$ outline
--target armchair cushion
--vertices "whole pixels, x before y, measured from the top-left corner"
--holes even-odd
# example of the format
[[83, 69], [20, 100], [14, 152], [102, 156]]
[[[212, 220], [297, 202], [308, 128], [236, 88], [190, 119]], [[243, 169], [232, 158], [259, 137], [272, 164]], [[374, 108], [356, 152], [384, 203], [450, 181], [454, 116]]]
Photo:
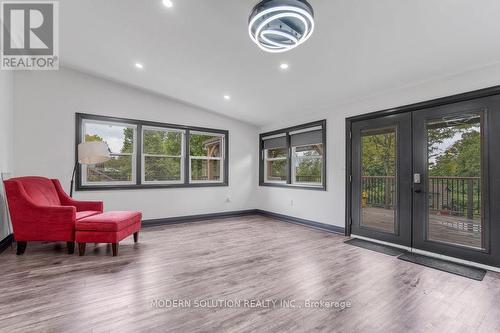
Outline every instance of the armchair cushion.
[[76, 221], [83, 219], [87, 217], [93, 216], [102, 213], [99, 211], [79, 211], [81, 212], [76, 212]]

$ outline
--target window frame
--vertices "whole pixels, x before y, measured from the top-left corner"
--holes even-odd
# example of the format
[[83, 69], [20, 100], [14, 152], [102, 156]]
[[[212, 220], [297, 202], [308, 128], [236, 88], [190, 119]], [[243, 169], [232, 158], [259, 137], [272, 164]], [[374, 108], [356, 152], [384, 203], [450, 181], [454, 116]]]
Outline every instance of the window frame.
[[[263, 180], [265, 183], [274, 184], [286, 184], [288, 180], [268, 180], [268, 174], [267, 169], [268, 171], [267, 164], [269, 162], [277, 161], [281, 161], [285, 160], [288, 164], [288, 156], [271, 158], [268, 157], [268, 150], [271, 150], [269, 149], [263, 149], [263, 156], [264, 160], [263, 162], [264, 164], [263, 169], [264, 171]], [[285, 149], [286, 151], [286, 148], [273, 148], [276, 149]], [[288, 174], [287, 177], [288, 179]]]
[[[186, 131], [181, 129], [173, 128], [159, 127], [153, 126], [143, 125], [141, 129], [141, 145], [142, 143], [141, 152], [141, 184], [152, 185], [183, 184], [185, 181], [185, 149]], [[181, 142], [181, 155], [179, 156], [150, 154], [144, 153], [144, 131], [146, 130], [167, 132], [174, 132], [181, 133], [182, 137]], [[146, 157], [152, 157], [175, 158], [181, 158], [180, 169], [180, 180], [164, 181], [146, 181], [145, 178], [146, 175], [145, 160]]]
[[[109, 186], [132, 185], [136, 183], [137, 170], [136, 169], [137, 165], [136, 161], [137, 145], [137, 126], [132, 124], [116, 122], [113, 123], [114, 126], [121, 126], [131, 128], [134, 130], [133, 137], [133, 148], [132, 153], [110, 153], [110, 156], [131, 156], [132, 169], [131, 172], [131, 181], [119, 181], [97, 182], [90, 182], [86, 181], [87, 172], [88, 166], [86, 165], [84, 166], [80, 165], [81, 169], [82, 181], [82, 186]], [[82, 122], [82, 130], [80, 138], [81, 142], [84, 142], [85, 138], [85, 131], [83, 131], [83, 127], [86, 123], [99, 124], [111, 124], [109, 122], [98, 120], [84, 119]]]
[[[202, 183], [220, 183], [224, 181], [224, 168], [223, 164], [225, 159], [225, 137], [223, 134], [203, 131], [196, 131], [194, 130], [189, 133], [193, 133], [195, 135], [204, 135], [217, 136], [221, 138], [221, 142], [220, 157], [213, 157], [195, 156], [191, 156], [191, 152], [186, 153], [189, 161], [189, 183], [193, 184]], [[212, 160], [216, 160], [220, 161], [220, 167], [219, 176], [220, 180], [205, 181], [203, 180], [192, 180], [192, 171], [191, 164], [192, 160], [204, 160], [208, 161]]]
[[[326, 174], [327, 166], [327, 159], [326, 120], [322, 120], [277, 130], [259, 134], [259, 186], [279, 187], [314, 190], [327, 191], [327, 178]], [[316, 127], [321, 127], [322, 135], [322, 142], [318, 142], [318, 144], [322, 144], [323, 148], [321, 177], [322, 179], [321, 184], [315, 185], [294, 182], [295, 168], [293, 167], [295, 159], [293, 153], [293, 148], [291, 144], [291, 135], [303, 132]], [[265, 139], [269, 139], [281, 135], [286, 135], [286, 147], [284, 147], [287, 152], [287, 181], [266, 181], [266, 165], [268, 160], [266, 155], [266, 149], [264, 149], [264, 143]]]
[[[323, 173], [324, 175], [323, 169], [324, 165], [322, 165], [321, 176], [321, 181], [317, 183], [312, 184], [314, 183], [298, 182], [296, 180], [296, 175], [295, 162], [298, 160], [312, 160], [323, 159], [324, 157], [324, 152], [323, 155], [314, 155], [310, 156], [298, 157], [296, 155], [296, 148], [299, 147], [304, 147], [311, 146], [311, 144], [307, 145], [304, 145], [292, 146], [291, 158], [292, 166], [291, 170], [292, 170], [291, 182], [293, 185], [297, 185], [311, 187], [315, 187], [322, 186], [323, 180]], [[322, 146], [322, 143], [318, 143], [321, 144]]]
[[[97, 115], [82, 113], [75, 113], [75, 164], [78, 159], [78, 144], [83, 142], [84, 129], [83, 126], [84, 122], [99, 122], [116, 124], [128, 126], [135, 126], [134, 140], [133, 169], [133, 176], [134, 182], [120, 183], [113, 182], [101, 183], [83, 183], [83, 168], [85, 167], [78, 163], [76, 173], [76, 191], [92, 191], [111, 190], [134, 189], [182, 188], [191, 187], [206, 187], [229, 186], [229, 131], [225, 130], [165, 123], [133, 119]], [[181, 172], [183, 182], [177, 182], [173, 183], [169, 181], [147, 182], [144, 181], [143, 140], [143, 128], [179, 130], [184, 132], [182, 145], [183, 153], [181, 160], [182, 169]], [[223, 146], [221, 150], [221, 181], [200, 181], [190, 182], [189, 136], [191, 132], [200, 132], [223, 137]]]

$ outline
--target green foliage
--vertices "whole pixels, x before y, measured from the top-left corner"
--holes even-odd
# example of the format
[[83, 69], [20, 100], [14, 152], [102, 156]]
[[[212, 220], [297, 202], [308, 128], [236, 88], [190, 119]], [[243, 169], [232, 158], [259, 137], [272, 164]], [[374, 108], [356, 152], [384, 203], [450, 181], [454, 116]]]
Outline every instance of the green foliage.
[[191, 134], [189, 140], [190, 156], [208, 156], [209, 152], [208, 150], [208, 146], [206, 143], [214, 141], [214, 145], [217, 145], [215, 153], [210, 154], [213, 157], [220, 157], [220, 144], [221, 140], [219, 137], [207, 135]]
[[442, 153], [436, 156], [435, 161], [430, 163], [429, 167], [431, 176], [444, 176], [467, 177], [481, 177], [481, 137], [480, 132], [476, 130], [471, 130], [473, 131], [463, 133], [460, 139]]
[[153, 130], [145, 130], [144, 133], [143, 143], [144, 145], [144, 153], [148, 154], [157, 155], [180, 156], [182, 151], [182, 133], [178, 132], [169, 132]]
[[396, 135], [394, 131], [391, 132], [372, 134], [362, 136], [362, 176], [388, 176], [395, 175], [396, 171], [395, 169], [396, 165]]
[[86, 134], [85, 137], [85, 142], [102, 142], [103, 140], [103, 138], [98, 135], [92, 135]]
[[322, 163], [321, 159], [302, 159], [297, 168], [296, 169], [296, 175], [297, 181], [302, 182], [314, 182], [316, 183], [321, 182], [321, 177]]
[[295, 169], [296, 181], [301, 182], [320, 183], [322, 178], [322, 159], [318, 157], [323, 155], [323, 148], [321, 144], [317, 144], [313, 145], [305, 146], [295, 148], [295, 152], [298, 158], [298, 164]]
[[[154, 130], [145, 130], [143, 138], [144, 154], [175, 156], [181, 156], [182, 152], [182, 133], [178, 132], [169, 132]], [[145, 156], [145, 181], [172, 181], [181, 179], [181, 157], [167, 157]]]
[[273, 178], [277, 178], [280, 180], [286, 180], [287, 178], [287, 161], [286, 159], [284, 160], [279, 160], [271, 161], [270, 163], [271, 175], [269, 175]]
[[123, 146], [121, 150], [121, 153], [133, 153], [134, 135], [134, 129], [132, 128], [125, 128], [124, 131], [124, 139]]

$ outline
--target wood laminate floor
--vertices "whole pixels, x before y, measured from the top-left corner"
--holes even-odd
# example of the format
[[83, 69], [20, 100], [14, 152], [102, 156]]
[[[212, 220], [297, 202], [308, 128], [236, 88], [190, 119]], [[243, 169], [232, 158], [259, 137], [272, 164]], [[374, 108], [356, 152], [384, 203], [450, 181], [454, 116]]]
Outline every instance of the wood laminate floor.
[[[345, 237], [260, 216], [235, 218], [150, 228], [142, 230], [139, 244], [134, 245], [131, 238], [121, 242], [119, 257], [110, 257], [110, 247], [103, 244], [96, 247], [89, 245], [86, 256], [67, 255], [64, 246], [58, 248], [52, 243], [29, 243], [25, 256], [16, 256], [14, 249], [7, 249], [0, 257], [2, 276], [0, 284], [0, 332], [284, 332], [500, 332], [500, 275], [489, 271], [482, 283], [399, 260], [393, 257], [344, 244]], [[257, 307], [242, 303], [239, 307], [195, 308], [210, 300], [236, 301], [289, 300], [289, 306]], [[350, 301], [351, 307], [342, 309], [306, 308], [305, 300]], [[164, 300], [191, 300], [191, 307], [168, 307]]]

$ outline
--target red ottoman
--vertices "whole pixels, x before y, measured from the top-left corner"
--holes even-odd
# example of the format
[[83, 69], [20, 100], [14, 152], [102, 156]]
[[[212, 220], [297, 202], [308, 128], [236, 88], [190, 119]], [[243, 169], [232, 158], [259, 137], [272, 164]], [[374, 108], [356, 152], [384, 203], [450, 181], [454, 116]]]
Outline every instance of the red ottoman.
[[112, 243], [113, 256], [117, 256], [118, 252], [118, 243], [125, 238], [134, 233], [134, 242], [138, 242], [138, 235], [141, 225], [142, 213], [133, 211], [111, 211], [100, 214], [84, 218], [80, 220], [76, 221], [75, 227], [76, 231], [75, 236], [75, 241], [79, 243], [79, 255], [83, 256], [85, 252], [86, 243]]

